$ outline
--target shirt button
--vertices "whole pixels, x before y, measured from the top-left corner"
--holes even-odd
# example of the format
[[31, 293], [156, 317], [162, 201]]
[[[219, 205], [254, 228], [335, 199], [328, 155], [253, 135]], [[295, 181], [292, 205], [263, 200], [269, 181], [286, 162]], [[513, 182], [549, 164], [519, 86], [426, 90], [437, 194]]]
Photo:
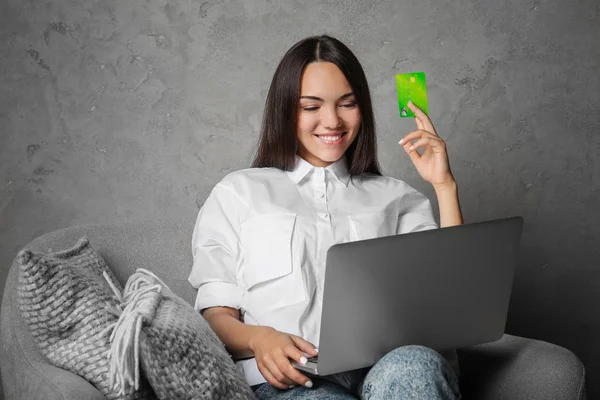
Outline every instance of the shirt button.
[[330, 214], [324, 213], [323, 212], [322, 217], [325, 219], [327, 219], [329, 215]]
[[320, 199], [321, 197], [321, 199], [325, 197], [324, 193], [319, 193], [318, 195]]

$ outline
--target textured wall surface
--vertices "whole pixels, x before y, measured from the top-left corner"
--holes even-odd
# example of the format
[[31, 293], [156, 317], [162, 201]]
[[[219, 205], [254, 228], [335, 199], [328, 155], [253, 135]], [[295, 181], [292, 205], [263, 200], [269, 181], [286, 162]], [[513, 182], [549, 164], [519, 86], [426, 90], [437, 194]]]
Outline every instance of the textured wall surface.
[[526, 221], [507, 329], [509, 333], [551, 341], [573, 350], [588, 368], [591, 398], [600, 397], [600, 313], [600, 271], [600, 196], [600, 6], [597, 0], [562, 1], [550, 0], [443, 1], [301, 1], [79, 0], [39, 1], [0, 0], [0, 285], [4, 285], [7, 270], [18, 250], [33, 238], [45, 232], [77, 224], [189, 215], [191, 224], [212, 186], [228, 172], [248, 166], [255, 148], [268, 86], [279, 59], [299, 38], [327, 32], [345, 42], [361, 60], [370, 84], [377, 122], [380, 160], [385, 174], [405, 180], [437, 203], [432, 188], [421, 180], [397, 140], [416, 128], [414, 121], [398, 118], [394, 73], [426, 71], [431, 119], [448, 145], [452, 169], [458, 182], [465, 223], [521, 214]]

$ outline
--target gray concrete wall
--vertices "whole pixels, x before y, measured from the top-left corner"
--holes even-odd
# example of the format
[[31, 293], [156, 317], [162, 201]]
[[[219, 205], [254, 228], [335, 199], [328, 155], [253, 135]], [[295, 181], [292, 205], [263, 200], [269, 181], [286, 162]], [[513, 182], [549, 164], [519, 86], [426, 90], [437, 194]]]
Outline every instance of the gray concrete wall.
[[4, 285], [7, 269], [19, 249], [39, 234], [76, 224], [118, 222], [125, 220], [190, 215], [190, 224], [213, 185], [230, 171], [247, 167], [254, 150], [268, 85], [279, 59], [299, 38], [327, 32], [347, 43], [363, 63], [372, 93], [378, 126], [381, 162], [385, 174], [403, 179], [429, 196], [438, 208], [431, 187], [422, 182], [397, 140], [415, 128], [413, 120], [400, 120], [395, 99], [394, 73], [423, 71], [427, 73], [430, 115], [439, 133], [447, 142], [453, 171], [458, 183], [466, 223], [521, 214], [526, 222], [507, 330], [511, 333], [551, 341], [573, 350], [588, 367], [591, 399], [600, 396], [600, 333], [599, 212], [600, 162], [600, 7], [597, 0], [565, 1], [369, 1], [234, 1], [80, 0], [38, 1], [0, 0], [0, 286]]

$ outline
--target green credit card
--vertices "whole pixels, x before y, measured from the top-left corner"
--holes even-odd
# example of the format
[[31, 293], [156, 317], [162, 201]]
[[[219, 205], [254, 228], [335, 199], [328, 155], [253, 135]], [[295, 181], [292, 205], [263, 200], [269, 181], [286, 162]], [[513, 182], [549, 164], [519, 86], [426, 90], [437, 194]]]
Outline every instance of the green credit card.
[[410, 100], [428, 116], [428, 104], [426, 88], [425, 72], [413, 72], [411, 73], [396, 74], [396, 83], [397, 89], [399, 110], [401, 118], [405, 118], [414, 117], [414, 114], [408, 106], [408, 101]]

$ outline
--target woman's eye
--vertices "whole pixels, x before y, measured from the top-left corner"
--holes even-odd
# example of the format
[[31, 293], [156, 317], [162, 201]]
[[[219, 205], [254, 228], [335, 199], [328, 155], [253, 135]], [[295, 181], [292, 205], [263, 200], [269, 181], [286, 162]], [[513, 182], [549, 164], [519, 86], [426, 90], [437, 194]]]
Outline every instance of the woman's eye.
[[[353, 103], [350, 103], [342, 105], [342, 107], [349, 109], [355, 108], [357, 104], [355, 102], [351, 102]], [[315, 111], [319, 109], [319, 107], [304, 107], [303, 110], [306, 111], [311, 112]]]

